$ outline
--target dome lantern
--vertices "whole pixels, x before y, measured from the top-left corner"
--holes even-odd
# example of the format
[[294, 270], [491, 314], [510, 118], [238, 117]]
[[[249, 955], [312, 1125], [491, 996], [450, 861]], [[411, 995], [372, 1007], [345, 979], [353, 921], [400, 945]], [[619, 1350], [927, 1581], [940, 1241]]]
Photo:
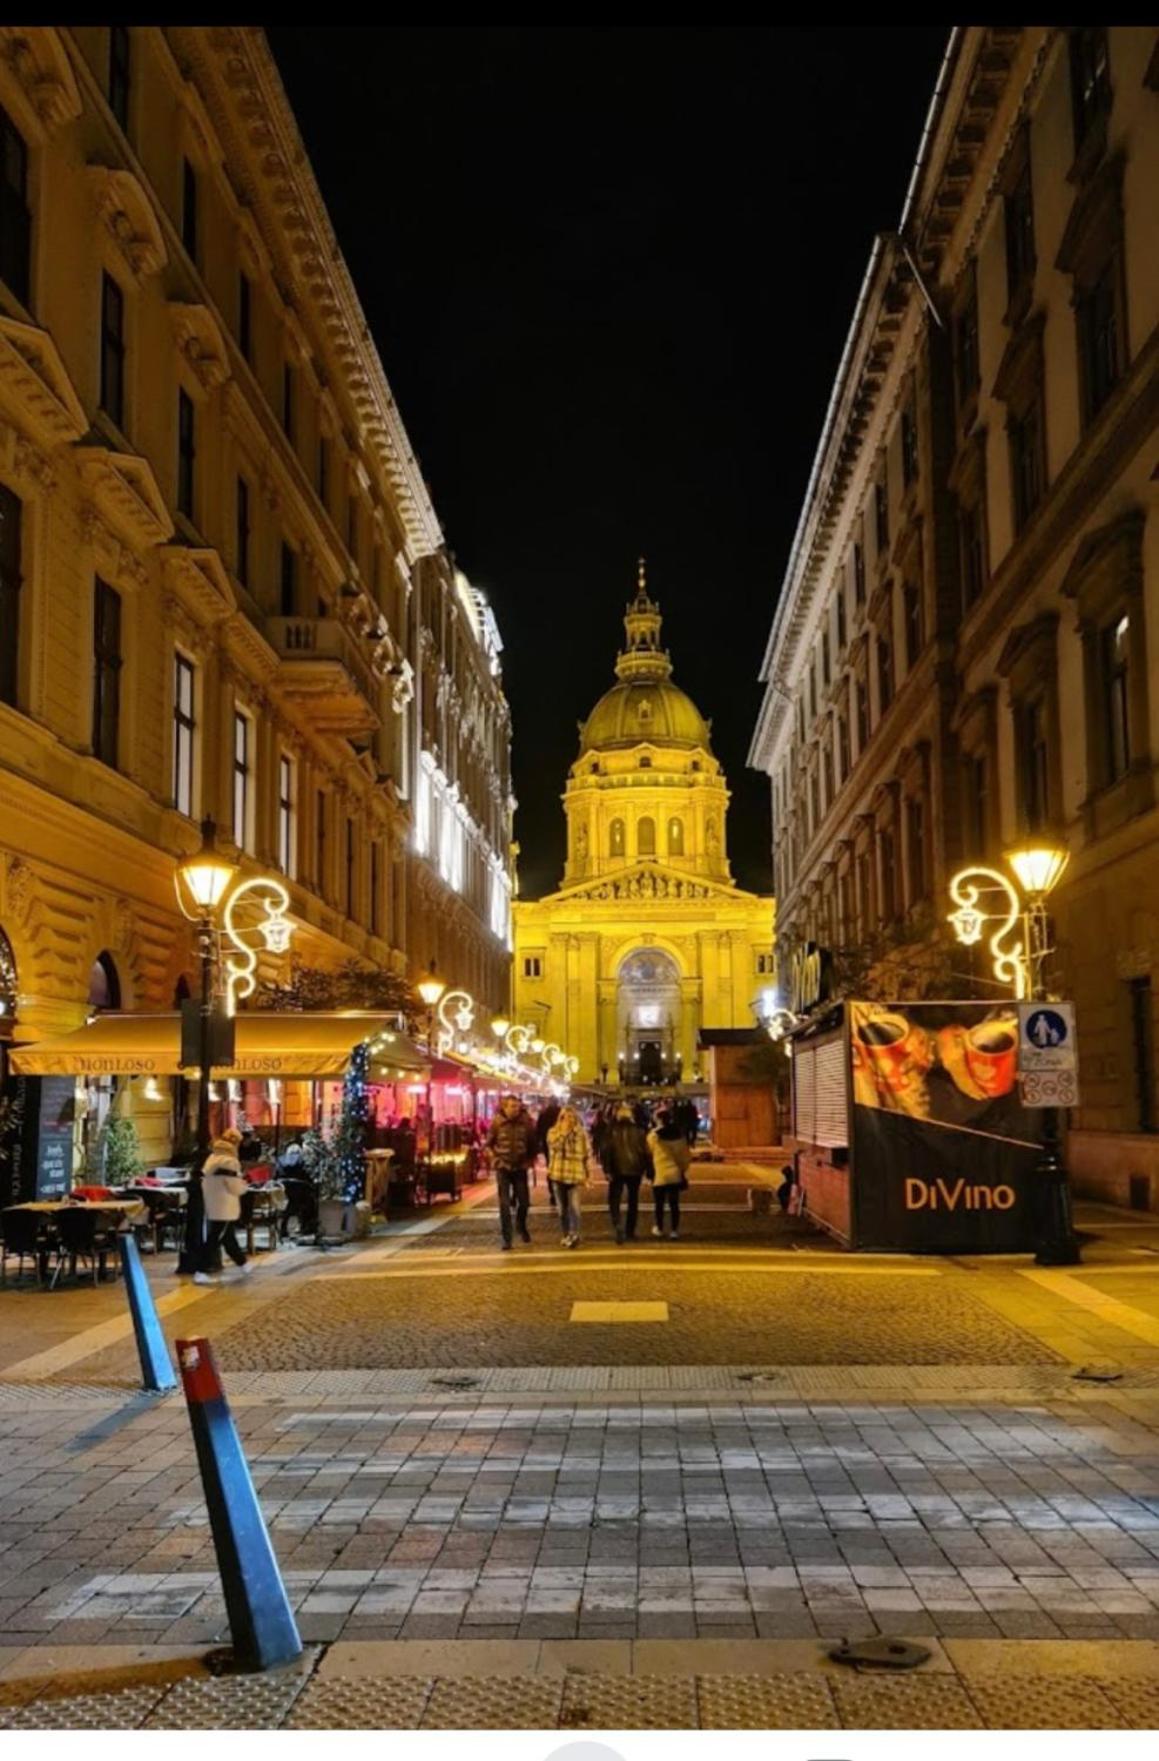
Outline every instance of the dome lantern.
[[615, 664], [617, 682], [603, 695], [580, 730], [580, 753], [648, 744], [661, 747], [701, 748], [710, 753], [710, 725], [690, 697], [673, 682], [671, 657], [660, 647], [661, 612], [647, 592], [644, 560], [639, 559], [636, 595], [625, 612], [626, 643]]

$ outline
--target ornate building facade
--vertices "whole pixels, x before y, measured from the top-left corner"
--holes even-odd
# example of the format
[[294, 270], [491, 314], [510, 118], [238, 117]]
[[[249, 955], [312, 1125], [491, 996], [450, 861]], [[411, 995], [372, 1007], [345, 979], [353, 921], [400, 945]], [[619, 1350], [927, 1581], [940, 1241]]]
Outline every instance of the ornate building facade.
[[77, 1027], [95, 1006], [162, 1011], [193, 981], [190, 943], [173, 895], [174, 858], [197, 845], [199, 819], [211, 815], [244, 872], [274, 871], [288, 883], [300, 957], [321, 968], [357, 961], [415, 976], [436, 956], [442, 975], [499, 1009], [509, 998], [510, 729], [493, 614], [453, 565], [262, 32], [256, 28], [87, 26], [74, 29], [0, 27], [0, 121], [4, 219], [0, 247], [0, 1032], [27, 1040]]
[[580, 1060], [579, 1081], [633, 1084], [699, 1079], [697, 1036], [702, 1027], [752, 1027], [758, 994], [773, 984], [773, 900], [740, 891], [730, 875], [726, 846], [727, 784], [711, 746], [711, 726], [672, 679], [672, 660], [661, 646], [661, 615], [648, 595], [641, 563], [637, 595], [626, 611], [626, 643], [616, 662], [617, 682], [604, 694], [581, 729], [579, 751], [566, 787], [567, 857], [561, 888], [544, 900], [515, 902], [515, 1019], [537, 1023], [544, 1038], [562, 1044]]
[[1073, 860], [1052, 902], [1058, 943], [1055, 984], [1078, 1005], [1082, 1104], [1073, 1114], [1068, 1153], [1081, 1189], [1159, 1207], [1159, 1081], [1155, 984], [1159, 982], [1159, 533], [1156, 436], [1159, 425], [1159, 274], [1154, 191], [1159, 172], [1159, 42], [1154, 27], [968, 27], [953, 31], [898, 232], [874, 243], [772, 626], [763, 672], [767, 690], [749, 760], [770, 776], [781, 954], [809, 940], [834, 950], [854, 988], [869, 978], [902, 994], [960, 994], [972, 955], [946, 943], [947, 881], [966, 862], [995, 861], [1019, 837], [1050, 828], [1065, 837]]

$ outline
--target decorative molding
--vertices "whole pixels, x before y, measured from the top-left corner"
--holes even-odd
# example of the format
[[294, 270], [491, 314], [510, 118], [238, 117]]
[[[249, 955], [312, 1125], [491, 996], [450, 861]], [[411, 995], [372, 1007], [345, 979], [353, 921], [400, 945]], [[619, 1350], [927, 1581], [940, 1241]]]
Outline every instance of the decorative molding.
[[229, 576], [215, 549], [196, 548], [179, 544], [166, 544], [159, 551], [165, 583], [174, 595], [199, 624], [210, 627], [237, 611], [236, 601]]
[[58, 350], [47, 331], [0, 314], [0, 405], [38, 444], [50, 448], [77, 440], [87, 429], [87, 418]]
[[82, 113], [82, 97], [60, 32], [52, 27], [0, 26], [0, 69], [7, 70], [8, 77], [3, 79], [4, 99], [18, 124], [39, 146]]
[[95, 191], [98, 214], [112, 237], [134, 279], [139, 282], [161, 272], [168, 260], [168, 251], [160, 222], [143, 184], [131, 171], [93, 163], [87, 169]]
[[57, 477], [49, 454], [33, 442], [16, 426], [0, 419], [0, 473], [6, 483], [26, 500], [51, 491], [56, 485]]
[[124, 542], [105, 522], [95, 508], [89, 506], [82, 511], [81, 526], [85, 541], [92, 550], [96, 572], [112, 585], [131, 592], [142, 592], [148, 584], [149, 577], [147, 568], [134, 549]]
[[236, 658], [240, 664], [248, 690], [252, 677], [263, 681], [272, 678], [279, 664], [279, 658], [244, 612], [236, 610], [229, 614], [222, 627], [222, 632], [226, 650]]
[[209, 308], [203, 304], [169, 301], [169, 313], [180, 351], [205, 389], [211, 392], [230, 376], [229, 352], [225, 337], [217, 320]]
[[77, 447], [74, 455], [83, 486], [96, 511], [118, 536], [134, 548], [149, 548], [166, 542], [174, 531], [173, 523], [150, 465], [139, 455], [116, 453], [103, 446]]

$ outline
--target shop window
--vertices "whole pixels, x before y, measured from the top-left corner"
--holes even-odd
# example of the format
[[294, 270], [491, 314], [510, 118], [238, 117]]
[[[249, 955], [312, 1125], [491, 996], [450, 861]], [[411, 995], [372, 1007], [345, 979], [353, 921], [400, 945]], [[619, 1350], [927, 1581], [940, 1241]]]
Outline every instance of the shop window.
[[20, 304], [26, 307], [29, 303], [32, 217], [28, 202], [28, 152], [26, 142], [4, 109], [0, 106], [0, 277]]
[[17, 707], [19, 691], [20, 605], [22, 584], [21, 549], [23, 504], [18, 496], [6, 486], [0, 485], [0, 633], [0, 702]]
[[642, 856], [654, 856], [656, 852], [656, 826], [653, 818], [647, 816], [640, 819], [637, 826], [637, 855]]

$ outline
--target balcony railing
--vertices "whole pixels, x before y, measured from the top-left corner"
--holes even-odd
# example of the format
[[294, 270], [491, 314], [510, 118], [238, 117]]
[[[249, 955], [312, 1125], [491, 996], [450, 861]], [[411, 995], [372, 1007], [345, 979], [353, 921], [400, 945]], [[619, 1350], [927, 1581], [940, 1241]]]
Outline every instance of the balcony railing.
[[378, 687], [365, 645], [340, 620], [330, 617], [270, 617], [266, 623], [266, 637], [281, 659], [278, 681], [286, 695], [308, 706], [316, 726], [325, 731], [348, 736], [367, 734], [378, 725], [377, 703]]

